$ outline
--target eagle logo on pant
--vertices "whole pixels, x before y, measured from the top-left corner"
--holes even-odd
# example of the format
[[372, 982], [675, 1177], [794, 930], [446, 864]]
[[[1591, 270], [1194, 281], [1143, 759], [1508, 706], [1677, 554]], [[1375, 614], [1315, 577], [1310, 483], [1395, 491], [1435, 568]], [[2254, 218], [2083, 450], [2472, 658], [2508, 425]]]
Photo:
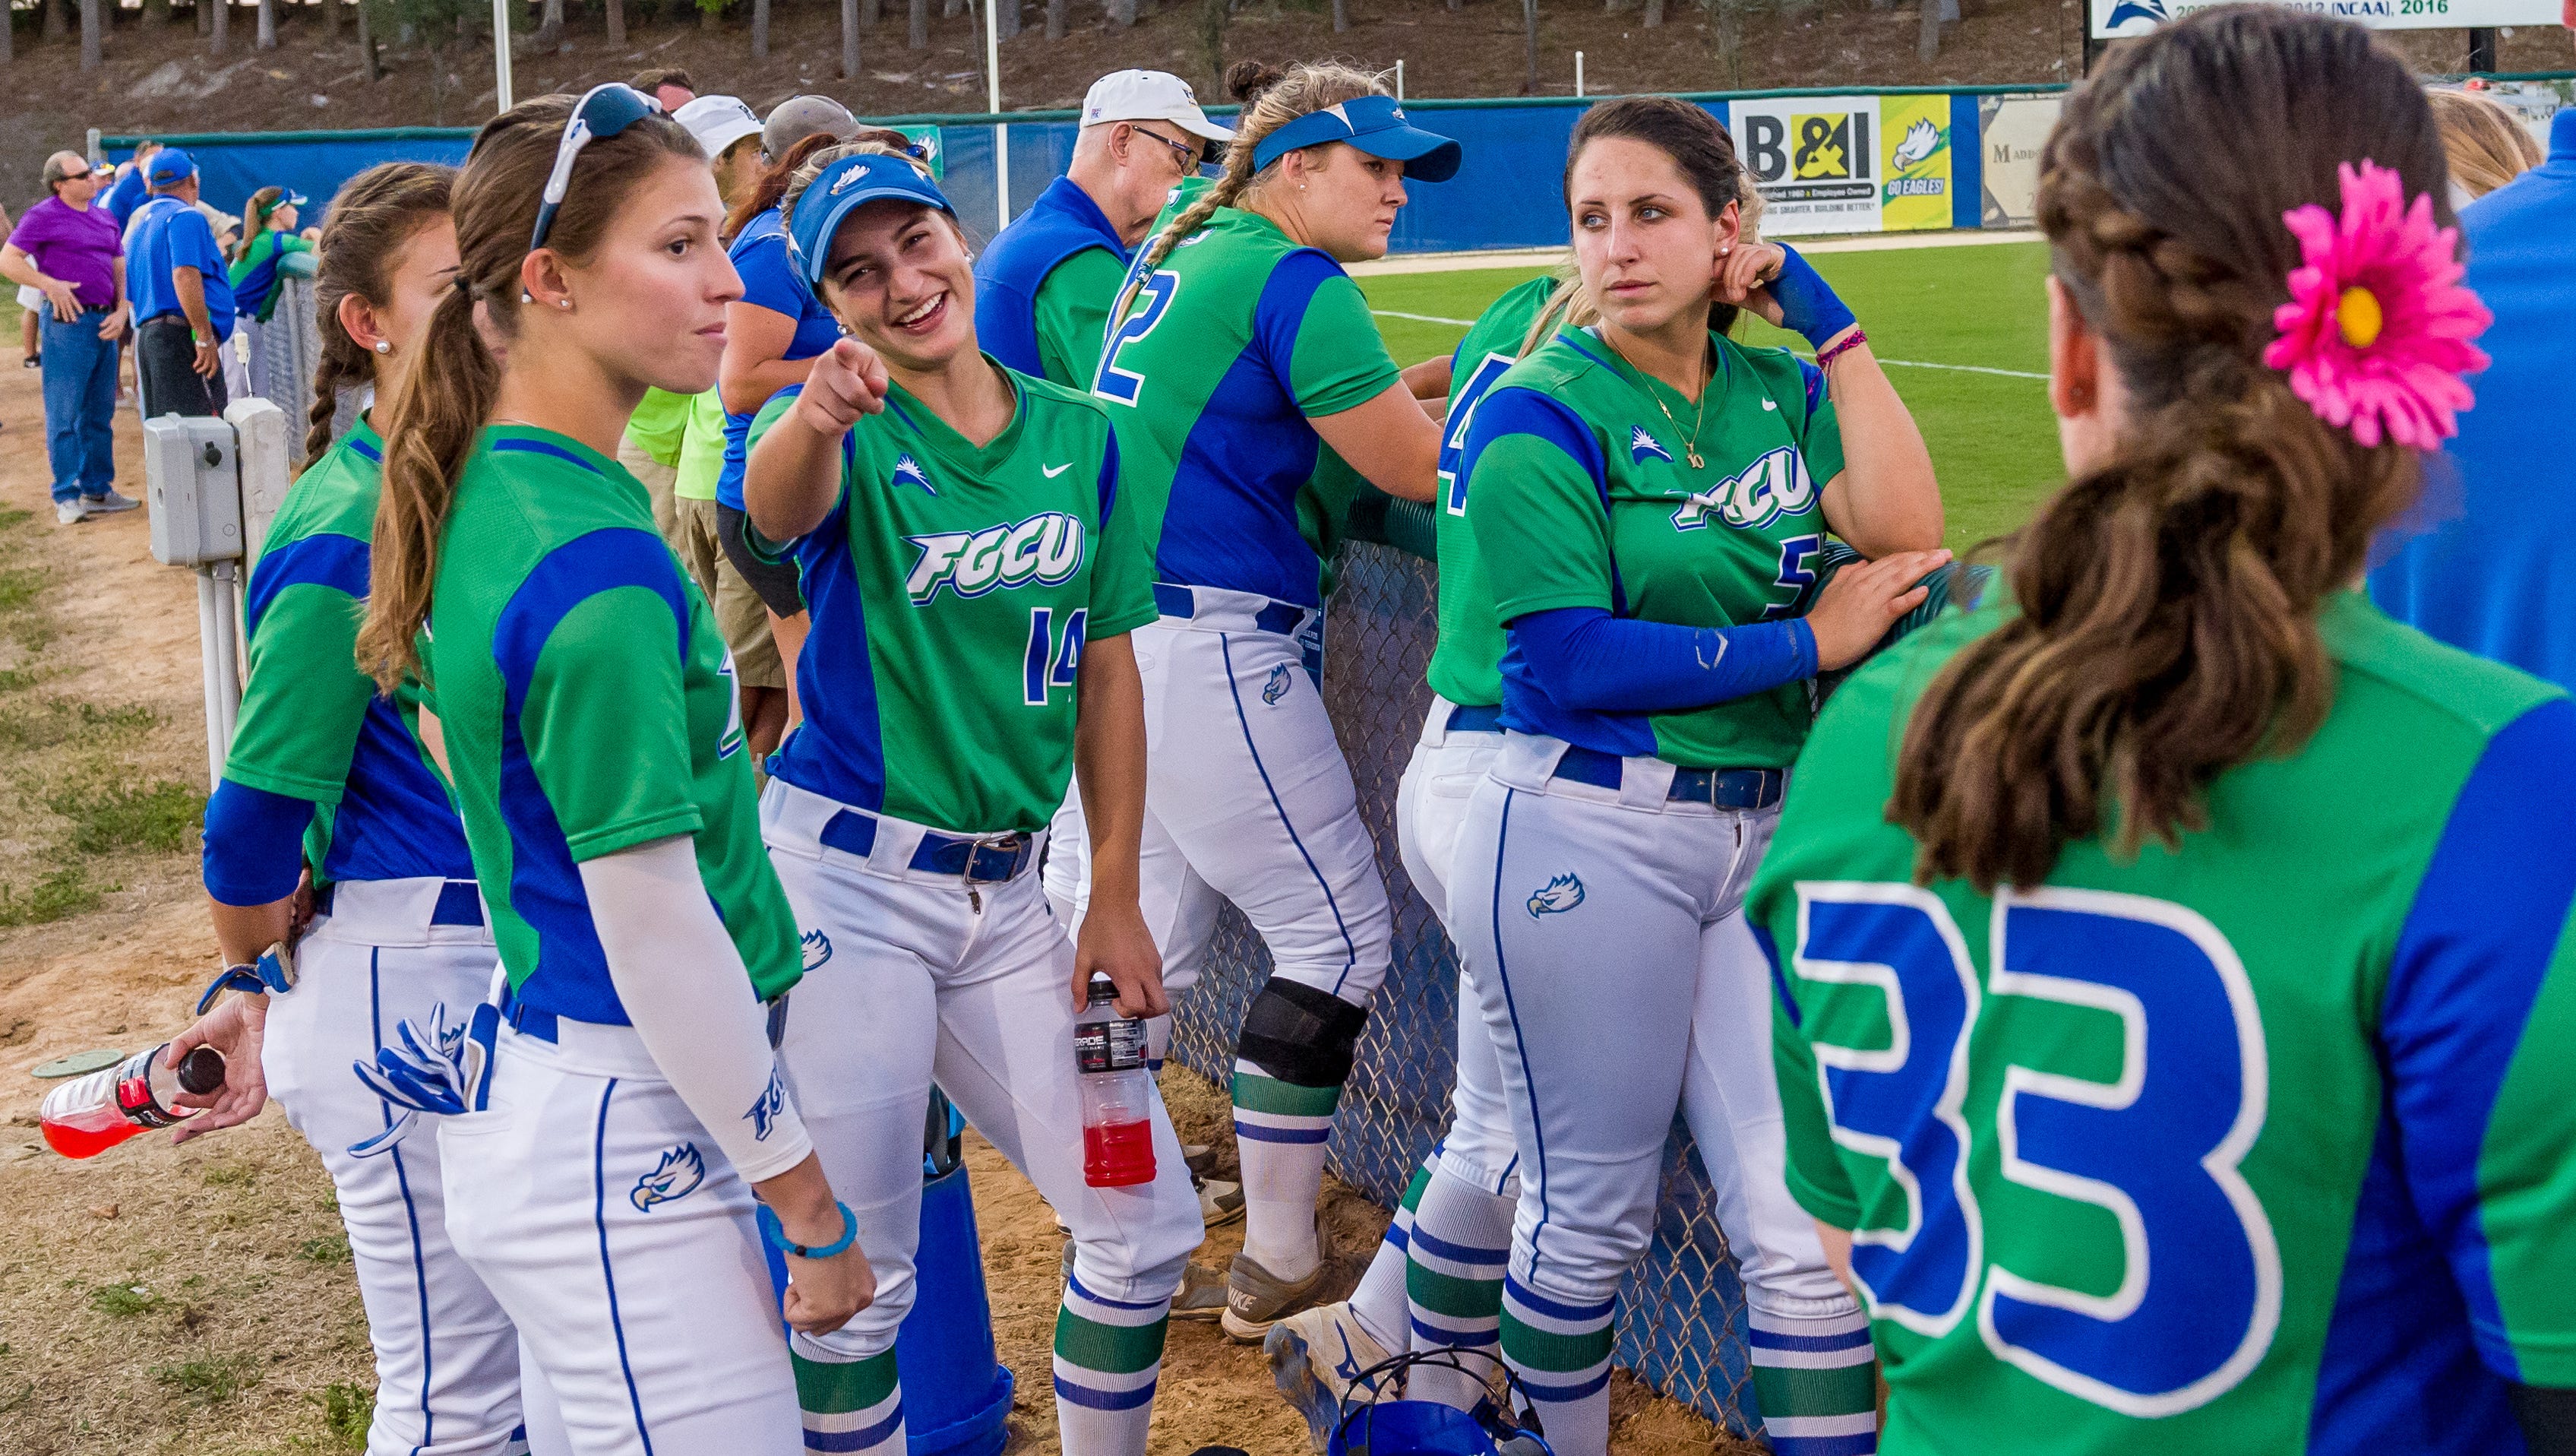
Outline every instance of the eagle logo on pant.
[[804, 932], [801, 939], [802, 969], [808, 973], [815, 970], [832, 959], [833, 947], [824, 931], [817, 929]]
[[1289, 693], [1292, 683], [1290, 668], [1285, 663], [1272, 668], [1261, 695], [1265, 704], [1275, 706]]
[[1567, 873], [1554, 878], [1527, 899], [1527, 908], [1533, 918], [1569, 911], [1581, 904], [1585, 897], [1584, 885], [1574, 873]]
[[678, 1200], [696, 1190], [703, 1182], [705, 1171], [702, 1157], [692, 1143], [685, 1143], [663, 1153], [655, 1170], [640, 1178], [630, 1194], [631, 1203], [640, 1211], [649, 1212], [658, 1205]]

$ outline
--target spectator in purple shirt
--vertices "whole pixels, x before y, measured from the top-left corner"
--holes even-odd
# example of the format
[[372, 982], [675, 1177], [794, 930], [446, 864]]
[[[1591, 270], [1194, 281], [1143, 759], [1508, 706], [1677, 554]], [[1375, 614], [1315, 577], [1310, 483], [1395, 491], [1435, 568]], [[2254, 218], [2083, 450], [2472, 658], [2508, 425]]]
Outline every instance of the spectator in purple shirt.
[[114, 490], [113, 429], [118, 375], [118, 343], [128, 326], [124, 259], [119, 226], [105, 208], [93, 204], [100, 185], [83, 155], [65, 150], [46, 159], [43, 175], [51, 196], [27, 210], [0, 249], [0, 275], [41, 292], [42, 387], [54, 499], [60, 524], [75, 524], [95, 514], [132, 510], [138, 503]]

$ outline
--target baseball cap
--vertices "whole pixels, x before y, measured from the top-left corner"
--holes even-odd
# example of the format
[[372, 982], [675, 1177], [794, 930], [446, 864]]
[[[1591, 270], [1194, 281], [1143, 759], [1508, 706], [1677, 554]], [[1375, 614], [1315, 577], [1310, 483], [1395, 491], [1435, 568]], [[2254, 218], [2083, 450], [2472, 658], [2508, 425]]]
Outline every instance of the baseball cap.
[[172, 185], [195, 175], [197, 169], [191, 157], [184, 151], [174, 147], [165, 147], [153, 155], [147, 165], [147, 182], [154, 186]]
[[1191, 87], [1179, 77], [1162, 71], [1130, 69], [1108, 74], [1094, 83], [1085, 97], [1081, 124], [1085, 126], [1123, 121], [1166, 120], [1209, 142], [1230, 142], [1234, 131], [1210, 121], [1197, 103]]
[[1254, 167], [1256, 172], [1289, 151], [1339, 141], [1373, 157], [1407, 163], [1407, 179], [1436, 183], [1452, 178], [1460, 166], [1463, 151], [1458, 141], [1411, 126], [1396, 98], [1369, 94], [1307, 113], [1271, 131], [1254, 149]]
[[828, 133], [838, 141], [848, 141], [860, 130], [859, 124], [847, 107], [828, 97], [806, 94], [791, 97], [775, 106], [761, 127], [762, 151], [773, 160], [783, 157], [796, 143], [818, 133]]
[[802, 190], [789, 221], [789, 243], [801, 275], [809, 285], [818, 285], [828, 260], [831, 241], [850, 212], [874, 200], [899, 199], [930, 206], [954, 216], [953, 206], [935, 184], [919, 173], [908, 158], [875, 153], [863, 153], [835, 161]]
[[762, 125], [749, 106], [737, 97], [726, 95], [702, 95], [683, 105], [674, 114], [674, 119], [690, 132], [710, 160], [720, 157], [726, 149], [746, 137], [761, 135]]

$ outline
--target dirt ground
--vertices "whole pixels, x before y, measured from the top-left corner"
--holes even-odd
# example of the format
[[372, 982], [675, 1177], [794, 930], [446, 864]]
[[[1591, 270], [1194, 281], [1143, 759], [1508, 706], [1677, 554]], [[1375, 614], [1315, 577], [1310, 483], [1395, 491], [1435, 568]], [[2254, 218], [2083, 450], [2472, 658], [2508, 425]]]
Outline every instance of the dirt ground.
[[[15, 1456], [263, 1456], [361, 1450], [373, 1369], [330, 1183], [275, 1108], [251, 1125], [179, 1148], [148, 1134], [82, 1164], [52, 1155], [36, 1134], [36, 1064], [79, 1049], [146, 1047], [180, 1030], [215, 958], [197, 886], [193, 833], [145, 849], [86, 839], [85, 801], [61, 797], [65, 773], [103, 775], [122, 786], [202, 785], [205, 767], [193, 580], [150, 559], [144, 512], [57, 528], [47, 510], [39, 393], [11, 347], [0, 348], [0, 912], [34, 903], [24, 888], [72, 865], [95, 905], [0, 935], [0, 1308], [0, 1453]], [[969, 1154], [1000, 1350], [1018, 1379], [1013, 1452], [1056, 1452], [1049, 1355], [1062, 1237], [1035, 1190], [970, 1134]], [[1173, 1325], [1153, 1449], [1180, 1454], [1217, 1442], [1265, 1456], [1304, 1451], [1303, 1426], [1275, 1396], [1257, 1349], [1226, 1344], [1213, 1324]], [[1622, 1456], [1684, 1456], [1753, 1450], [1623, 1377], [1614, 1398]], [[1165, 1083], [1184, 1136], [1232, 1151], [1223, 1096], [1177, 1068]], [[1336, 1186], [1326, 1220], [1338, 1247], [1364, 1252], [1384, 1229], [1385, 1213]], [[126, 490], [141, 495], [138, 435], [129, 410], [120, 419], [119, 467]], [[1238, 1228], [1214, 1234], [1202, 1256], [1220, 1263], [1240, 1245]], [[54, 722], [73, 725], [66, 742], [30, 733]]]

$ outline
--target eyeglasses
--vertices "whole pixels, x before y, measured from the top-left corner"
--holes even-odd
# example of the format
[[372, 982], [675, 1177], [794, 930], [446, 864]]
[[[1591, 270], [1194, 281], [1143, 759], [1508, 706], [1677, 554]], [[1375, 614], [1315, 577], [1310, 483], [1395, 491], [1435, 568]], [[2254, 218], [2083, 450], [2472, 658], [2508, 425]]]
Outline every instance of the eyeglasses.
[[582, 149], [592, 141], [613, 137], [635, 123], [662, 111], [656, 100], [622, 83], [608, 83], [593, 88], [579, 99], [567, 124], [542, 196], [528, 251], [532, 253], [544, 246], [558, 211], [567, 194], [574, 164]]
[[79, 172], [65, 173], [55, 179], [57, 183], [89, 179], [94, 175], [91, 169], [85, 167]]
[[1201, 164], [1202, 151], [1200, 147], [1183, 144], [1130, 122], [1131, 129], [1134, 134], [1149, 138], [1162, 144], [1177, 154], [1186, 173], [1196, 172]]

